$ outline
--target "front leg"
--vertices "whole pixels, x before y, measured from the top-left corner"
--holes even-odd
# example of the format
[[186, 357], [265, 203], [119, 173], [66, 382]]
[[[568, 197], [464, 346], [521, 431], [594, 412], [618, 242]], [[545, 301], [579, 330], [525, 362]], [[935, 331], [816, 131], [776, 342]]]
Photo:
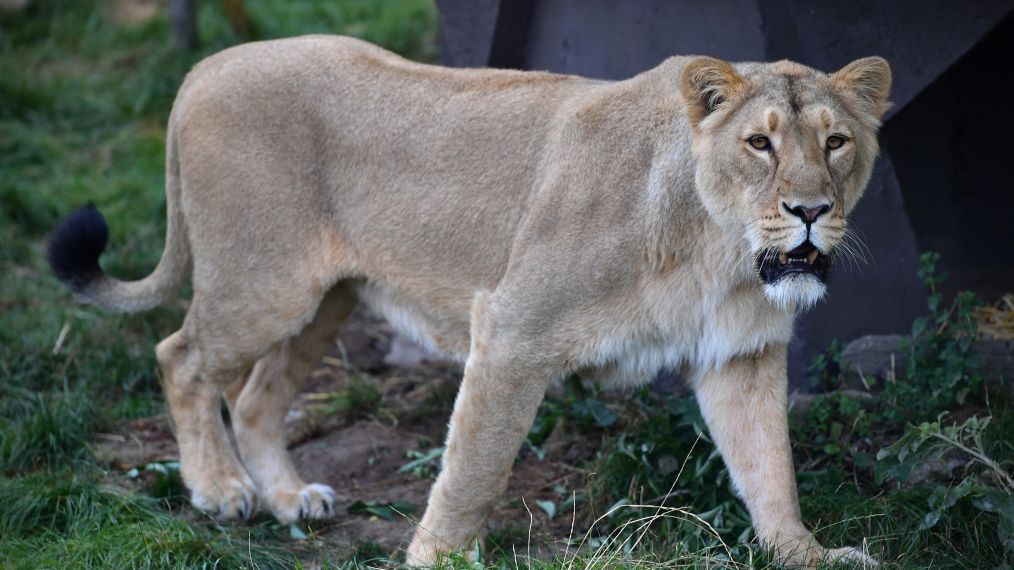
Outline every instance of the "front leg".
[[441, 472], [433, 486], [426, 510], [407, 552], [408, 563], [417, 566], [431, 566], [445, 553], [469, 547], [477, 537], [486, 517], [506, 488], [515, 457], [529, 430], [553, 375], [545, 363], [540, 364], [533, 348], [510, 333], [511, 323], [494, 323], [483, 294], [473, 307], [471, 348], [462, 383], [454, 405]]
[[793, 565], [815, 567], [820, 560], [845, 559], [872, 565], [877, 563], [857, 549], [841, 549], [827, 551], [818, 544], [811, 533], [802, 523], [787, 424], [787, 351], [784, 345], [768, 346], [761, 354], [736, 358], [719, 368], [700, 371], [694, 378], [693, 385], [699, 405], [712, 437], [718, 447], [729, 470], [735, 488], [746, 504], [761, 544], [774, 549], [779, 559]]

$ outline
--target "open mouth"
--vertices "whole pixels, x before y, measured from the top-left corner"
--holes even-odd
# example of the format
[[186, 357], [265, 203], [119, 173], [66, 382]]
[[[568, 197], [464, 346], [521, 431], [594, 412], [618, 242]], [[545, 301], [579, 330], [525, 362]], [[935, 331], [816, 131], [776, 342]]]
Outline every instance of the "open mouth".
[[813, 275], [822, 282], [825, 281], [830, 264], [829, 258], [818, 250], [809, 240], [790, 251], [778, 253], [771, 251], [762, 252], [758, 258], [758, 270], [760, 278], [767, 284], [772, 284], [784, 277], [791, 274], [806, 274]]

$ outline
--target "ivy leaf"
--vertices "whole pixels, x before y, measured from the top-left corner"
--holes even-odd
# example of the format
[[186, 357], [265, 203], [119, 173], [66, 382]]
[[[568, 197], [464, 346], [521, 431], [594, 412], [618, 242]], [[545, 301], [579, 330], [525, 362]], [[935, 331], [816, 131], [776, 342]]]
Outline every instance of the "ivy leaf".
[[926, 530], [936, 525], [941, 516], [939, 511], [933, 511], [926, 514], [917, 529], [919, 531]]
[[557, 512], [556, 506], [554, 502], [550, 500], [537, 500], [536, 505], [545, 512], [550, 520], [554, 518]]

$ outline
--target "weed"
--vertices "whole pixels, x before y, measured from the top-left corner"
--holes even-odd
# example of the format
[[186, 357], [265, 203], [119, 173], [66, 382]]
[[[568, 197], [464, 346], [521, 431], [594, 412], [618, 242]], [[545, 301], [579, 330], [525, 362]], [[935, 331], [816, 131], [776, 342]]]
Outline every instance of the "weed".
[[[943, 427], [939, 421], [919, 424], [906, 431], [908, 420], [970, 404], [982, 391], [981, 377], [969, 346], [976, 330], [970, 315], [977, 302], [970, 293], [961, 294], [947, 307], [934, 290], [942, 278], [935, 271], [936, 255], [924, 255], [921, 275], [931, 291], [930, 314], [916, 321], [906, 346], [913, 358], [903, 373], [872, 393], [832, 392], [817, 396], [805, 410], [789, 417], [803, 507], [807, 519], [818, 522], [817, 537], [827, 544], [862, 544], [872, 539], [871, 550], [886, 559], [913, 559], [945, 566], [970, 562], [973, 567], [994, 567], [1009, 556], [1011, 503], [1006, 466], [1011, 463], [1014, 420], [992, 428], [989, 418], [969, 417], [962, 423]], [[612, 500], [605, 540], [629, 546], [628, 538], [609, 538], [630, 524], [647, 525], [655, 535], [653, 547], [678, 543], [696, 548], [713, 548], [720, 544], [744, 544], [752, 534], [748, 517], [728, 485], [728, 473], [709, 438], [693, 399], [662, 402], [645, 390], [638, 399], [640, 421], [614, 435], [595, 464], [594, 495]], [[886, 484], [885, 476], [898, 478], [906, 469], [958, 453], [972, 459], [958, 473], [945, 476], [943, 483]], [[835, 342], [812, 366], [817, 386], [829, 388], [836, 379], [841, 346]], [[652, 512], [668, 511], [673, 517], [652, 518]], [[964, 545], [975, 545], [975, 555], [963, 554]], [[999, 451], [998, 460], [988, 456], [987, 448]], [[1001, 405], [1002, 398], [995, 397], [993, 406]]]
[[999, 541], [1009, 552], [1014, 553], [1014, 479], [1002, 463], [988, 456], [981, 441], [991, 419], [973, 416], [961, 423], [944, 424], [945, 413], [935, 421], [922, 423], [909, 429], [902, 438], [878, 453], [877, 478], [879, 483], [887, 476], [903, 484], [911, 477], [914, 467], [947, 467], [946, 459], [956, 455], [962, 457], [951, 470], [961, 473], [957, 478], [949, 474], [946, 485], [935, 485], [926, 503], [929, 508], [916, 530], [921, 531], [934, 527], [959, 501], [966, 502], [983, 511], [997, 516], [997, 533]]
[[623, 432], [603, 450], [593, 469], [597, 474], [593, 482], [594, 495], [612, 502], [610, 522], [616, 527], [638, 520], [656, 509], [682, 505], [695, 517], [681, 516], [660, 517], [651, 523], [663, 527], [656, 530], [684, 544], [705, 548], [713, 546], [716, 538], [735, 543], [747, 541], [751, 534], [749, 516], [732, 491], [727, 470], [716, 447], [709, 437], [695, 400], [690, 398], [673, 400], [663, 403], [649, 390], [642, 390], [637, 398], [646, 419], [632, 430]]
[[968, 394], [981, 394], [982, 380], [972, 348], [977, 328], [972, 311], [982, 303], [972, 292], [960, 292], [949, 306], [945, 306], [937, 286], [946, 279], [946, 274], [937, 271], [938, 254], [930, 252], [920, 256], [920, 277], [929, 289], [928, 305], [929, 315], [915, 319], [911, 333], [902, 346], [902, 350], [909, 353], [909, 359], [901, 377], [896, 379], [889, 378], [884, 389], [884, 413], [890, 421], [918, 421], [931, 418], [941, 411], [950, 410], [964, 404]]
[[811, 492], [819, 487], [836, 488], [847, 478], [857, 480], [857, 472], [865, 473], [874, 466], [879, 437], [875, 437], [883, 427], [872, 399], [860, 399], [855, 393], [831, 392], [815, 397], [805, 410], [790, 416], [790, 430], [797, 463], [800, 467], [800, 490]]
[[832, 340], [827, 349], [823, 352], [814, 357], [807, 370], [810, 380], [811, 387], [818, 392], [824, 392], [834, 389], [837, 385], [840, 372], [840, 360], [843, 347], [837, 338]]
[[406, 456], [412, 460], [399, 468], [398, 473], [411, 473], [416, 476], [423, 479], [434, 479], [440, 468], [440, 462], [445, 450], [445, 447], [437, 447], [424, 452], [413, 450], [406, 451]]
[[565, 422], [570, 422], [583, 429], [601, 429], [613, 427], [618, 418], [617, 412], [599, 399], [597, 387], [592, 384], [586, 384], [578, 377], [573, 375], [565, 381], [563, 394], [561, 398], [547, 397], [543, 403], [529, 432], [528, 443], [533, 446], [541, 445], [557, 426]]
[[378, 411], [382, 398], [375, 385], [359, 374], [347, 373], [348, 383], [344, 389], [329, 393], [315, 395], [315, 400], [322, 413], [327, 415], [342, 414], [352, 418], [364, 417], [374, 414]]
[[[927, 316], [917, 319], [903, 345], [910, 359], [899, 375], [887, 378], [879, 390], [866, 394], [833, 392], [816, 397], [806, 411], [790, 418], [805, 512], [813, 513], [833, 523], [840, 512], [843, 523], [817, 531], [821, 539], [830, 534], [848, 542], [871, 536], [883, 537], [875, 549], [891, 551], [895, 558], [911, 557], [941, 566], [994, 567], [1011, 557], [1012, 510], [1014, 503], [1008, 466], [1014, 461], [1009, 442], [1014, 435], [1014, 422], [999, 414], [1001, 424], [993, 424], [991, 416], [965, 415], [963, 421], [944, 422], [948, 410], [977, 410], [985, 391], [971, 346], [977, 329], [971, 313], [980, 302], [969, 292], [960, 293], [946, 306], [936, 288], [945, 277], [936, 271], [937, 254], [922, 255], [920, 275], [930, 292]], [[991, 404], [998, 411], [1010, 406], [999, 393]]]
[[0, 401], [1, 413], [10, 421], [0, 433], [0, 471], [5, 472], [40, 467], [51, 467], [86, 456], [85, 444], [95, 424], [96, 410], [94, 402], [79, 392], [68, 392], [34, 393], [15, 387], [6, 387]]
[[515, 548], [519, 545], [527, 545], [530, 537], [530, 528], [517, 524], [502, 524], [486, 534], [483, 561], [489, 563], [501, 560], [513, 560]]

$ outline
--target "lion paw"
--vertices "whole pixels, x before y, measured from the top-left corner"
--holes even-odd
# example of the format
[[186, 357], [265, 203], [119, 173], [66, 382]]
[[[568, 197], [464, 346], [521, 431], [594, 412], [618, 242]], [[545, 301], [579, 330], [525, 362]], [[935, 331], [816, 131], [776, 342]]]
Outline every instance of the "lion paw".
[[270, 509], [279, 521], [285, 523], [291, 523], [301, 519], [321, 519], [330, 518], [335, 515], [334, 504], [336, 493], [332, 487], [326, 485], [314, 483], [310, 484], [295, 492], [280, 492], [274, 493], [272, 499], [267, 501]]
[[239, 477], [225, 477], [218, 479], [208, 479], [205, 483], [192, 486], [191, 502], [193, 506], [212, 515], [213, 517], [224, 520], [237, 519], [248, 520], [256, 510], [256, 493], [253, 481], [244, 474]]
[[845, 548], [827, 549], [825, 558], [827, 562], [841, 562], [849, 564], [857, 568], [862, 568], [866, 569], [879, 567], [879, 562], [867, 554], [862, 549], [853, 547], [843, 547]]

